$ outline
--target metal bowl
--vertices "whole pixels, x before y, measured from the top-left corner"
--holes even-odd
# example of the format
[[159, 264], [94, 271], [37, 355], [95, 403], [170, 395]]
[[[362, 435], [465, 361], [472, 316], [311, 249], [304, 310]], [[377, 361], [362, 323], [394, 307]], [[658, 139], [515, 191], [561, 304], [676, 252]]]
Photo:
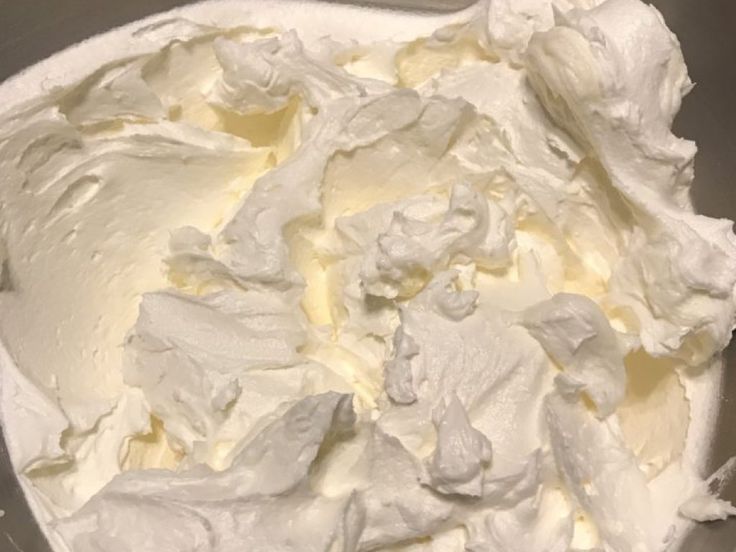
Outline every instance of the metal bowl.
[[[699, 150], [696, 160], [696, 181], [692, 194], [696, 209], [709, 216], [736, 219], [736, 101], [732, 91], [736, 85], [736, 64], [732, 61], [736, 47], [736, 3], [732, 0], [651, 0], [662, 13], [668, 25], [680, 39], [691, 76], [697, 85], [684, 102], [682, 111], [675, 124], [676, 134], [696, 140]], [[17, 72], [63, 48], [93, 35], [149, 15], [189, 3], [184, 0], [0, 0], [0, 80], [4, 80]], [[11, 466], [4, 440], [0, 431], [0, 509], [5, 513], [0, 519], [0, 550], [12, 552], [51, 552], [26, 502]], [[709, 455], [709, 470], [715, 470], [736, 452], [736, 340], [725, 352], [725, 369], [715, 440]], [[681, 550], [685, 552], [734, 552], [736, 548], [736, 520], [698, 525], [687, 538]], [[471, 4], [473, 0], [369, 0], [364, 2], [402, 9], [420, 8], [441, 11], [453, 11]], [[732, 480], [723, 493], [725, 498], [736, 501], [736, 480]]]

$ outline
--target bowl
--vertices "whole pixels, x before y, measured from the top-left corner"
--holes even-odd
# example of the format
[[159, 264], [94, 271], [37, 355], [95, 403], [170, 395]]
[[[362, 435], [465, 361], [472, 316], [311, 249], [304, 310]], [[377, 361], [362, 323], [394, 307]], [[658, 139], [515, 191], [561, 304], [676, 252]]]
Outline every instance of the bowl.
[[[690, 74], [697, 86], [686, 99], [675, 123], [675, 134], [697, 141], [699, 151], [696, 160], [696, 179], [691, 195], [697, 211], [713, 217], [736, 219], [736, 105], [733, 94], [736, 83], [736, 66], [733, 62], [733, 54], [736, 50], [736, 3], [731, 0], [651, 0], [653, 4], [661, 11], [668, 25], [680, 39]], [[65, 47], [117, 26], [188, 3], [183, 0], [25, 0], [0, 3], [0, 81]], [[51, 552], [30, 510], [15, 475], [0, 430], [0, 550], [19, 552]], [[715, 437], [708, 455], [708, 470], [712, 471], [736, 454], [736, 352], [735, 341], [724, 353], [724, 371]], [[689, 534], [681, 548], [682, 552], [732, 552], [736, 547], [736, 519], [700, 524]], [[402, 9], [430, 9], [440, 11], [453, 11], [471, 4], [469, 0], [372, 0], [364, 3]], [[727, 485], [722, 497], [736, 501], [736, 479]]]

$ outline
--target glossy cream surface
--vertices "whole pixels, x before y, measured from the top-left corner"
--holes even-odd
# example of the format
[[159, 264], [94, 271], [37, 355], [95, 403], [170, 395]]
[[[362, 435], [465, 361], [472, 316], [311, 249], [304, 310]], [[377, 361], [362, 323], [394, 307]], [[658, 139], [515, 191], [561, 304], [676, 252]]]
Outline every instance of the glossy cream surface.
[[52, 58], [0, 87], [9, 107], [0, 117], [0, 332], [2, 337], [0, 414], [14, 465], [54, 547], [73, 552], [385, 551], [630, 552], [673, 550], [691, 520], [705, 521], [736, 514], [700, 474], [720, 370], [719, 355], [730, 339], [735, 319], [736, 245], [731, 222], [695, 215], [688, 197], [696, 146], [669, 131], [682, 98], [692, 86], [676, 39], [655, 9], [635, 0], [495, 0], [452, 15], [404, 14], [305, 2], [218, 2], [196, 5], [114, 31]]

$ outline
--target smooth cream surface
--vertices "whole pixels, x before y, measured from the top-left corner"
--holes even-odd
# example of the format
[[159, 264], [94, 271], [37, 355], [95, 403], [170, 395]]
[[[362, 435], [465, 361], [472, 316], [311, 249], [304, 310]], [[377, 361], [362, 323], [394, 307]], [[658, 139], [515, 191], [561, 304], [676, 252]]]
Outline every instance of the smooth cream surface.
[[[212, 3], [161, 16], [80, 47], [79, 53], [107, 44], [104, 54], [81, 73], [49, 74], [49, 83], [0, 115], [0, 333], [4, 342], [0, 411], [13, 462], [54, 545], [70, 551], [450, 551], [561, 552], [569, 550], [640, 552], [673, 549], [690, 520], [716, 519], [736, 514], [733, 506], [712, 496], [698, 469], [708, 402], [735, 319], [736, 245], [731, 222], [696, 215], [688, 200], [695, 146], [669, 131], [682, 97], [691, 87], [678, 44], [655, 9], [635, 0], [495, 0], [451, 16], [403, 15], [309, 3]], [[22, 90], [23, 76], [0, 88], [9, 97]], [[126, 54], [109, 47], [127, 41]]]

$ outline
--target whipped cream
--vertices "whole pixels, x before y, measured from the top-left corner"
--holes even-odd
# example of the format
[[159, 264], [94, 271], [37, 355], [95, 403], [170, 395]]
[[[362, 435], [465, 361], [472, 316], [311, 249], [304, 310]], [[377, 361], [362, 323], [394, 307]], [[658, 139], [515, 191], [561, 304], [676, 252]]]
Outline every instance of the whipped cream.
[[[735, 507], [712, 494], [723, 473], [701, 478], [703, 424], [736, 316], [736, 243], [731, 222], [695, 215], [688, 199], [695, 145], [669, 131], [682, 97], [692, 88], [677, 41], [655, 9], [636, 0], [493, 0], [449, 16], [411, 15], [305, 3], [254, 4], [219, 2], [153, 18], [77, 48], [89, 53], [95, 43], [109, 46], [83, 73], [50, 74], [48, 84], [0, 115], [0, 333], [3, 339], [0, 412], [13, 463], [54, 547], [73, 552], [145, 550], [208, 551], [533, 551], [601, 550], [639, 552], [674, 549], [690, 519], [702, 521], [736, 515]], [[2, 87], [14, 96], [34, 71]], [[314, 9], [325, 14], [324, 27], [315, 24]], [[110, 45], [127, 41], [124, 54]]]

